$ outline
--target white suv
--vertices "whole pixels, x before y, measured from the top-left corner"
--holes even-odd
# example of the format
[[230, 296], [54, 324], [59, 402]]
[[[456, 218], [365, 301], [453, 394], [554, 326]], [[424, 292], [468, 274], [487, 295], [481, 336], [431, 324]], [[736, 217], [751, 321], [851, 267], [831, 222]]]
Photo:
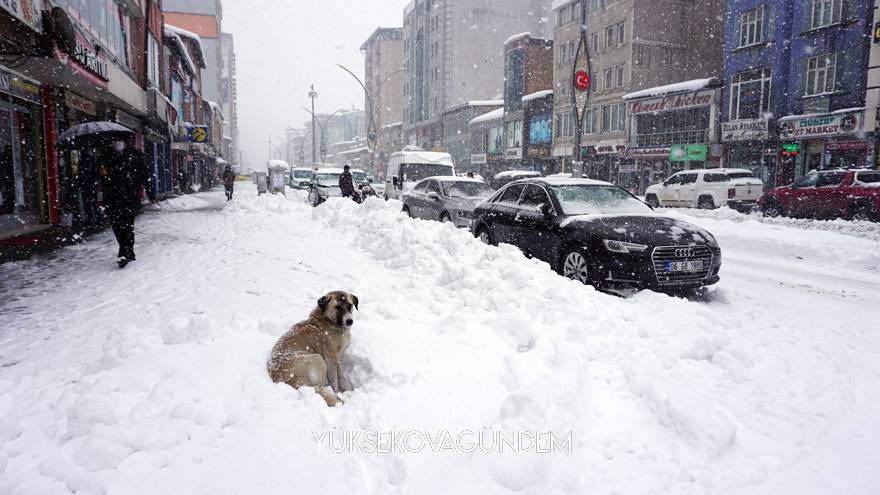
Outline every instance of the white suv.
[[756, 206], [758, 198], [763, 194], [763, 182], [755, 177], [751, 171], [743, 169], [705, 169], [678, 172], [662, 183], [651, 186], [646, 191], [645, 200], [651, 207], [694, 207], [708, 209], [726, 206], [739, 210], [749, 210]]

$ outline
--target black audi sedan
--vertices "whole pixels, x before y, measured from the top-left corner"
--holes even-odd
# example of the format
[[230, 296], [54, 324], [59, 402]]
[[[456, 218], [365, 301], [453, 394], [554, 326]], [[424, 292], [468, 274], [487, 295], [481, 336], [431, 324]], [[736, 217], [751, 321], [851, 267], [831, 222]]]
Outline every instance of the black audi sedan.
[[487, 244], [507, 243], [518, 247], [528, 256], [545, 261], [563, 276], [604, 289], [636, 288], [672, 292], [696, 289], [717, 283], [720, 279], [721, 253], [718, 243], [708, 231], [683, 221], [658, 215], [647, 205], [625, 190], [609, 183], [585, 179], [549, 178], [522, 179], [508, 184], [475, 209], [472, 233]]

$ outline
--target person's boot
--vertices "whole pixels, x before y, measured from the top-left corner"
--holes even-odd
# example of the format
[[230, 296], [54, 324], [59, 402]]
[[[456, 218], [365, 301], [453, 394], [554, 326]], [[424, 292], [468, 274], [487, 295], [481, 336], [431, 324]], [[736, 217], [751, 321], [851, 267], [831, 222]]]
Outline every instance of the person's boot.
[[120, 256], [118, 259], [117, 263], [120, 269], [122, 269], [126, 267], [132, 260], [131, 260], [124, 256]]

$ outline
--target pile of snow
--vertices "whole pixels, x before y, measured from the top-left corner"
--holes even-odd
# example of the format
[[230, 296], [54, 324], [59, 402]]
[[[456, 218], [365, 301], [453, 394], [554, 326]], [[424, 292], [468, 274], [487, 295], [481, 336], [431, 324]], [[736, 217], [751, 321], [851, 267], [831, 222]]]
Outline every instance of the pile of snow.
[[[489, 247], [449, 225], [409, 219], [400, 213], [401, 203], [369, 199], [363, 206], [335, 198], [315, 209], [280, 195], [256, 195], [253, 186], [244, 185], [220, 215], [152, 215], [139, 220], [138, 261], [122, 272], [95, 254], [113, 252], [109, 234], [85, 247], [67, 251], [49, 278], [42, 263], [0, 264], [0, 278], [39, 284], [12, 312], [0, 305], [4, 326], [0, 344], [0, 493], [354, 493], [814, 493], [868, 493], [878, 485], [875, 421], [880, 408], [876, 392], [878, 339], [861, 301], [832, 300], [738, 279], [717, 290], [707, 304], [646, 292], [629, 299], [615, 298], [565, 279], [510, 246]], [[333, 289], [349, 289], [361, 298], [353, 334], [349, 375], [356, 387], [341, 408], [328, 409], [314, 391], [270, 383], [264, 362], [277, 337], [307, 314], [319, 296]], [[538, 454], [430, 453], [334, 453], [318, 447], [313, 432], [342, 431], [528, 431], [572, 434], [571, 453]]]
[[195, 195], [181, 195], [153, 205], [152, 208], [169, 212], [189, 211], [207, 208], [211, 206], [209, 202]]

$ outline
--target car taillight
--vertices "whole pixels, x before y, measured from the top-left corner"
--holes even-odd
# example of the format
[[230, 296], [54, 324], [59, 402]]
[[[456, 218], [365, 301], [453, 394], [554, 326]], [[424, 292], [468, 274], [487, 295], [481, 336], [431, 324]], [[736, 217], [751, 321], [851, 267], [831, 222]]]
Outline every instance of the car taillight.
[[728, 199], [735, 198], [736, 194], [736, 189], [734, 188], [729, 188], [728, 191]]

